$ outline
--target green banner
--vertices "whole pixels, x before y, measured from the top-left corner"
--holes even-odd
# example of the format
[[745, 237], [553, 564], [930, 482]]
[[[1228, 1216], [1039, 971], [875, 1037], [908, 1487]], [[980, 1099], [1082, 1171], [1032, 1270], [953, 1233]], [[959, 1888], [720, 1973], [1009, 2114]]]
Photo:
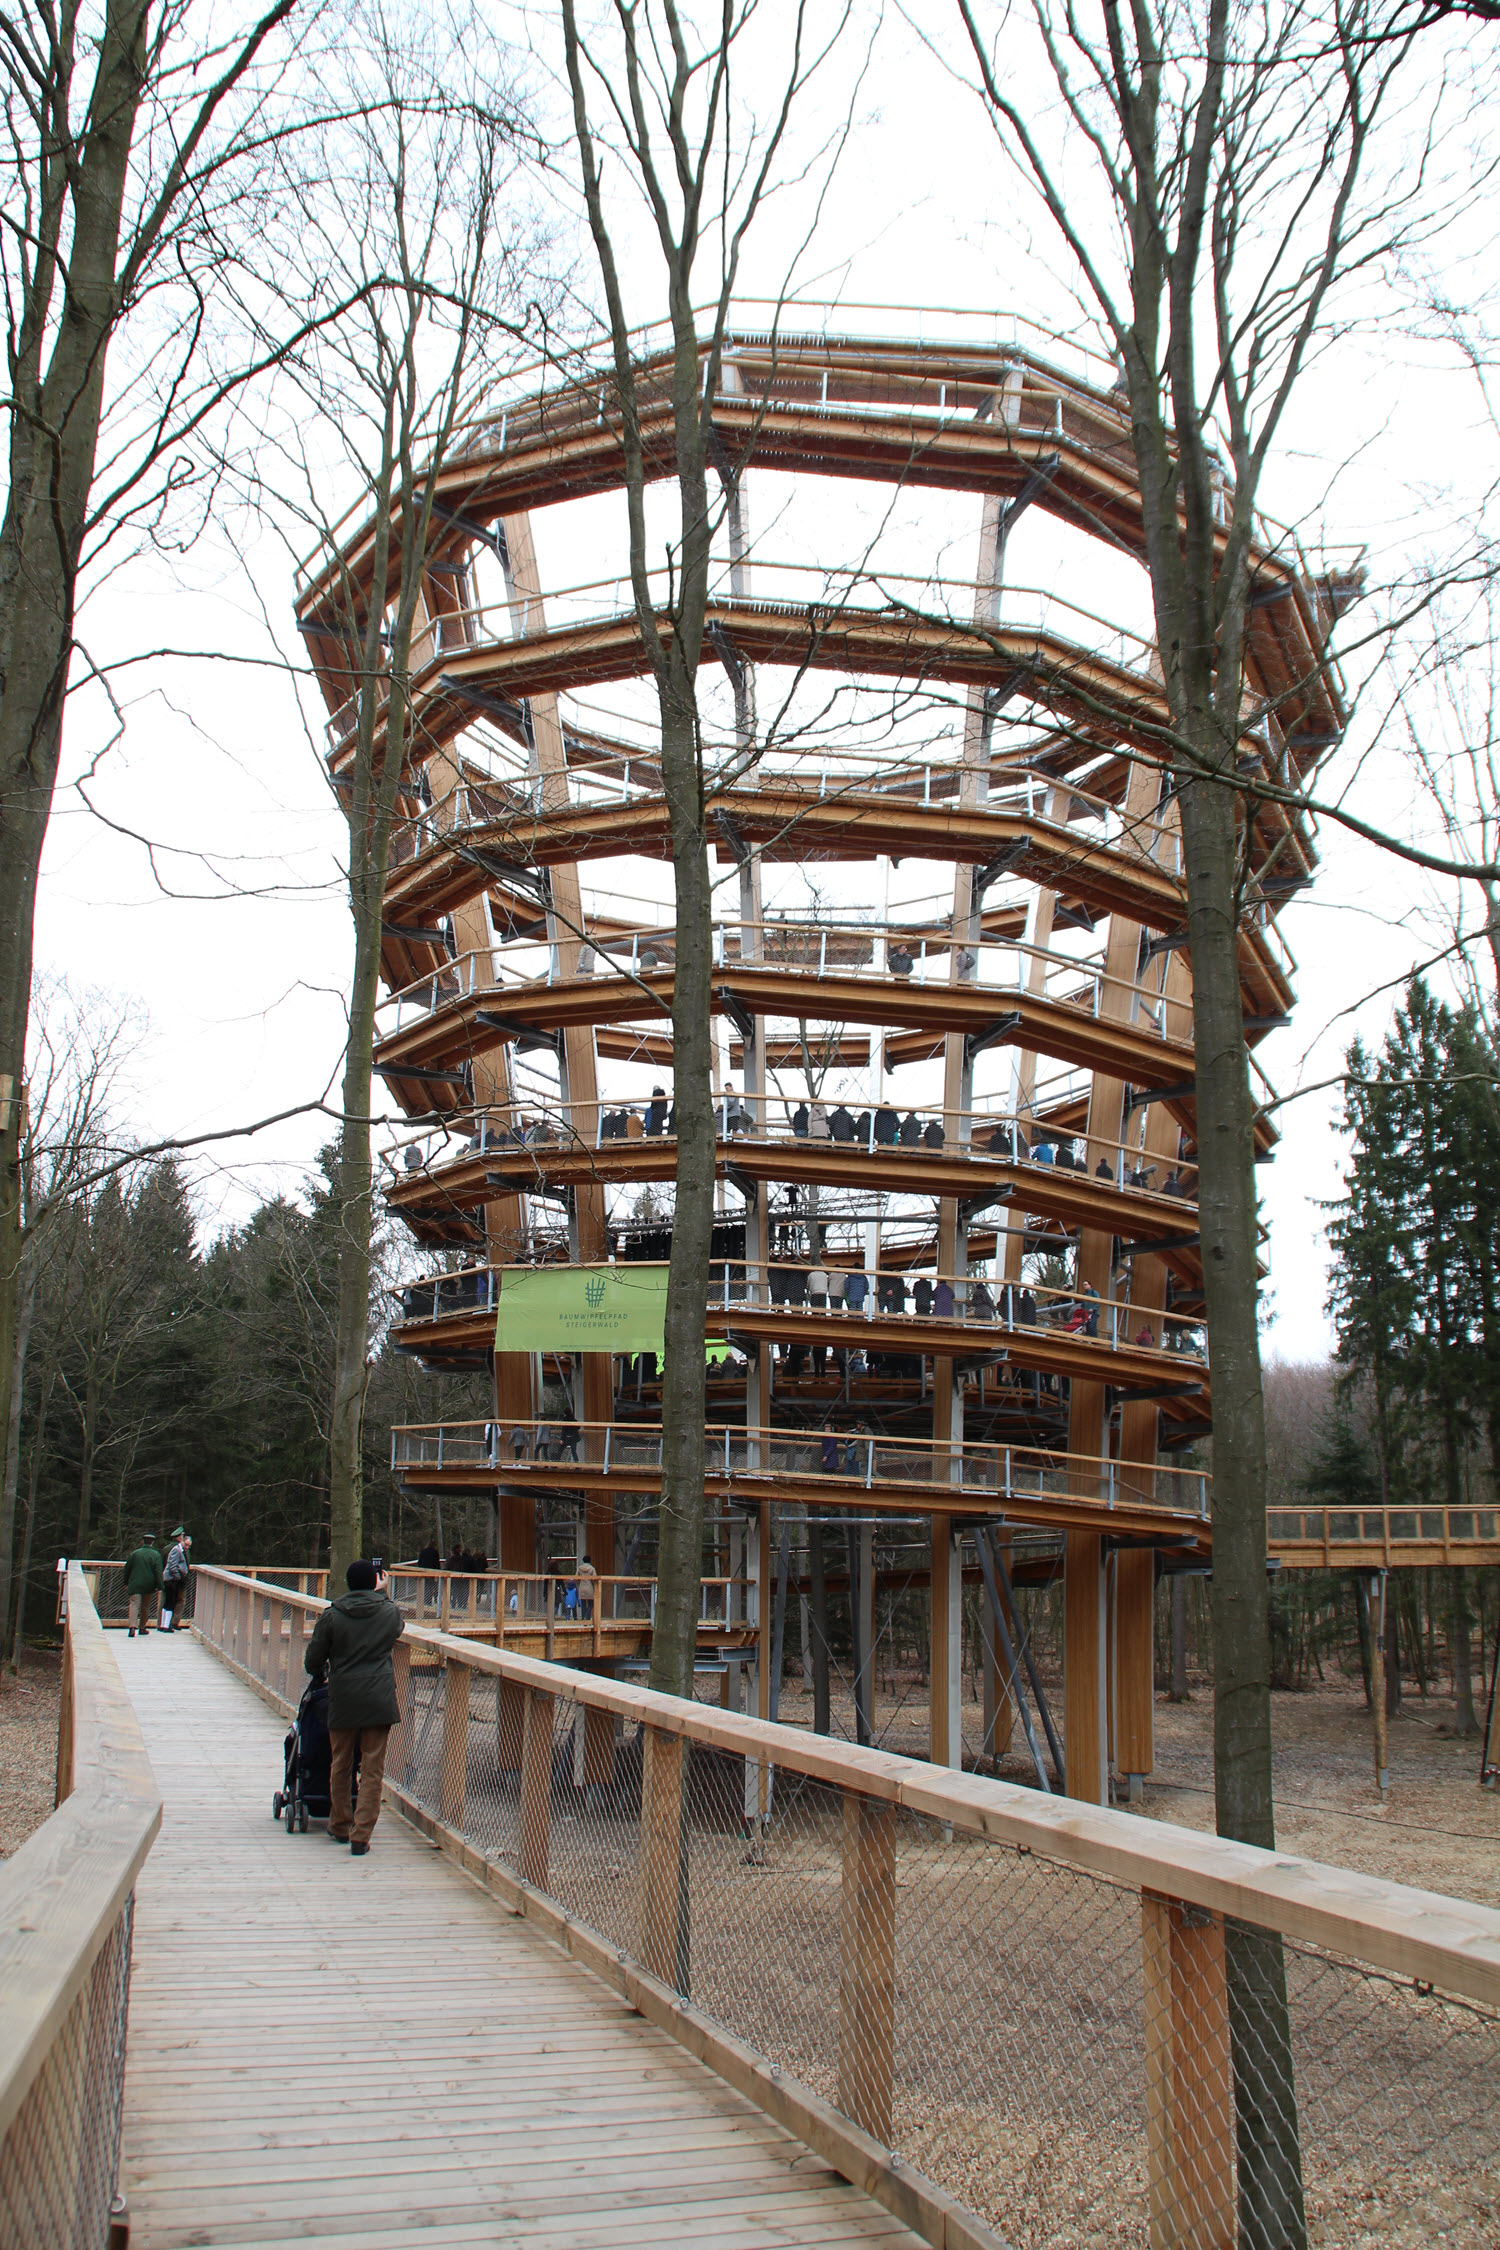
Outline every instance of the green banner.
[[495, 1337], [497, 1352], [553, 1351], [630, 1353], [663, 1351], [668, 1267], [665, 1262], [504, 1269], [501, 1279]]

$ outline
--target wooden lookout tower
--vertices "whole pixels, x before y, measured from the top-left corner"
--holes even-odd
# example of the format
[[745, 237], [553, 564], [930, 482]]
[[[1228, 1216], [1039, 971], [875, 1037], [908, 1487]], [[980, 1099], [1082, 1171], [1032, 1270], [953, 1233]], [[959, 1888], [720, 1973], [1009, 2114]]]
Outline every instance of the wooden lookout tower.
[[[727, 495], [702, 682], [718, 884], [713, 946], [720, 1198], [709, 1296], [708, 1578], [729, 1580], [728, 1606], [704, 1621], [724, 1695], [773, 1716], [799, 1604], [840, 1588], [851, 1731], [870, 1734], [881, 1635], [920, 1608], [928, 1655], [926, 1750], [944, 1765], [1023, 1754], [1093, 1802], [1152, 1770], [1153, 1593], [1160, 1574], [1208, 1563], [1210, 1385], [1197, 1228], [1192, 1004], [1177, 807], [1158, 749], [1166, 716], [1145, 601], [1140, 502], [1123, 404], [1080, 353], [992, 337], [980, 342], [732, 332], [713, 409]], [[438, 466], [424, 616], [413, 658], [410, 775], [386, 891], [380, 1074], [413, 1128], [388, 1161], [387, 1201], [431, 1259], [396, 1339], [431, 1367], [493, 1367], [494, 1409], [484, 1421], [395, 1432], [393, 1460], [414, 1489], [489, 1495], [500, 1569], [525, 1576], [586, 1548], [605, 1579], [652, 1567], [661, 1382], [650, 1350], [567, 1349], [495, 1327], [505, 1296], [572, 1267], [645, 1294], [671, 1250], [673, 925], [663, 789], [625, 557], [622, 456], [608, 380], [573, 373], [487, 405]], [[1323, 652], [1340, 591], [1268, 538], [1256, 561], [1240, 771], [1294, 782], [1338, 740], [1346, 714]], [[1288, 1018], [1294, 973], [1277, 917], [1316, 863], [1308, 827], [1254, 798], [1239, 961], [1251, 1045]], [[333, 590], [370, 577], [368, 525], [303, 579], [297, 612], [330, 707], [330, 765], [347, 760], [350, 664]], [[1018, 1630], [1017, 1586], [1061, 1580], [1064, 1690], [1049, 1701]], [[670, 472], [669, 359], [642, 352], [648, 458]]]

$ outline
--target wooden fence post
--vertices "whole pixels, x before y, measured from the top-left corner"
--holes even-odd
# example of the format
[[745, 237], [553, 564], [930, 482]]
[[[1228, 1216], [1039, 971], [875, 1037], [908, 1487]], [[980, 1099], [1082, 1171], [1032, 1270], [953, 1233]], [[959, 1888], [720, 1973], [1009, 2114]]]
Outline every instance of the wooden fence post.
[[550, 1830], [554, 1697], [548, 1692], [528, 1687], [524, 1695], [521, 1804], [521, 1872], [523, 1880], [541, 1891], [547, 1888], [550, 1854]]
[[309, 1631], [309, 1613], [296, 1604], [291, 1604], [289, 1612], [287, 1663], [288, 1681], [287, 1697], [290, 1702], [297, 1705], [307, 1684], [304, 1662]]
[[445, 1661], [441, 1793], [442, 1818], [452, 1827], [462, 1828], [466, 1789], [470, 1668], [450, 1658]]
[[503, 1676], [497, 1678], [497, 1764], [501, 1774], [520, 1773], [523, 1765], [525, 1718], [525, 1690], [518, 1682]]
[[394, 1782], [403, 1787], [407, 1783], [413, 1735], [413, 1720], [411, 1670], [411, 1646], [403, 1640], [397, 1643], [392, 1652], [399, 1720], [392, 1734], [388, 1756], [388, 1762]]
[[54, 1808], [61, 1805], [71, 1793], [73, 1784], [74, 1717], [73, 1643], [71, 1619], [65, 1624], [55, 1775]]
[[648, 1725], [644, 1729], [639, 1916], [639, 1954], [646, 1971], [679, 1993], [688, 1991], [689, 1918], [684, 1861], [683, 1784], [683, 1744], [680, 1736]]
[[1142, 1891], [1142, 1929], [1145, 2011], [1149, 2239], [1151, 2250], [1234, 2250], [1237, 2233], [1235, 2174], [1235, 2121], [1229, 2029], [1224, 1925], [1222, 1918], [1156, 1892]]
[[855, 2123], [886, 2147], [891, 2141], [894, 2050], [896, 1890], [896, 1814], [893, 1806], [848, 1790], [844, 1796], [842, 1884], [840, 1922], [839, 2106]]
[[606, 1788], [613, 1782], [615, 1767], [615, 1717], [611, 1711], [590, 1705], [583, 1707], [584, 1748], [583, 1775], [586, 1788], [595, 1789]]

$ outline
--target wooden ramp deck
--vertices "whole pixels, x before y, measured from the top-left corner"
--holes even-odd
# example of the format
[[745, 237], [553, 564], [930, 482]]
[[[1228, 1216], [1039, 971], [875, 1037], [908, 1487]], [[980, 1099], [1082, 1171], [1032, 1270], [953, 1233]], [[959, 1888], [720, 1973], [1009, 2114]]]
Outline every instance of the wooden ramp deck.
[[355, 1860], [316, 1826], [291, 1838], [271, 1816], [285, 1725], [189, 1635], [132, 1641], [113, 1642], [166, 1801], [163, 1828], [138, 1885], [125, 2102], [123, 2175], [134, 2250], [185, 2250], [188, 2245], [266, 2246], [328, 2238], [347, 2250], [394, 2250], [395, 2245], [524, 2245], [529, 2250], [642, 2250], [676, 2243], [711, 2250], [879, 2244], [909, 2250], [918, 2239], [523, 1923], [498, 1909], [388, 1809], [367, 1859]]

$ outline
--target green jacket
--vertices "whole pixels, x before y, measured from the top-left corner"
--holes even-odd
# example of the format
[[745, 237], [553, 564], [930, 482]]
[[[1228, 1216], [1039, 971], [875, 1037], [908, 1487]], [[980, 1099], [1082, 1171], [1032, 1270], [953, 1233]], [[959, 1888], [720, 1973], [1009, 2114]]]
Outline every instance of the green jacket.
[[405, 1625], [395, 1604], [377, 1592], [349, 1592], [321, 1613], [305, 1654], [305, 1670], [316, 1678], [328, 1665], [329, 1693], [328, 1723], [331, 1728], [391, 1727], [399, 1721], [391, 1650], [402, 1635]]
[[129, 1556], [124, 1567], [124, 1585], [127, 1595], [143, 1595], [161, 1587], [163, 1580], [163, 1562], [160, 1553], [148, 1540]]

